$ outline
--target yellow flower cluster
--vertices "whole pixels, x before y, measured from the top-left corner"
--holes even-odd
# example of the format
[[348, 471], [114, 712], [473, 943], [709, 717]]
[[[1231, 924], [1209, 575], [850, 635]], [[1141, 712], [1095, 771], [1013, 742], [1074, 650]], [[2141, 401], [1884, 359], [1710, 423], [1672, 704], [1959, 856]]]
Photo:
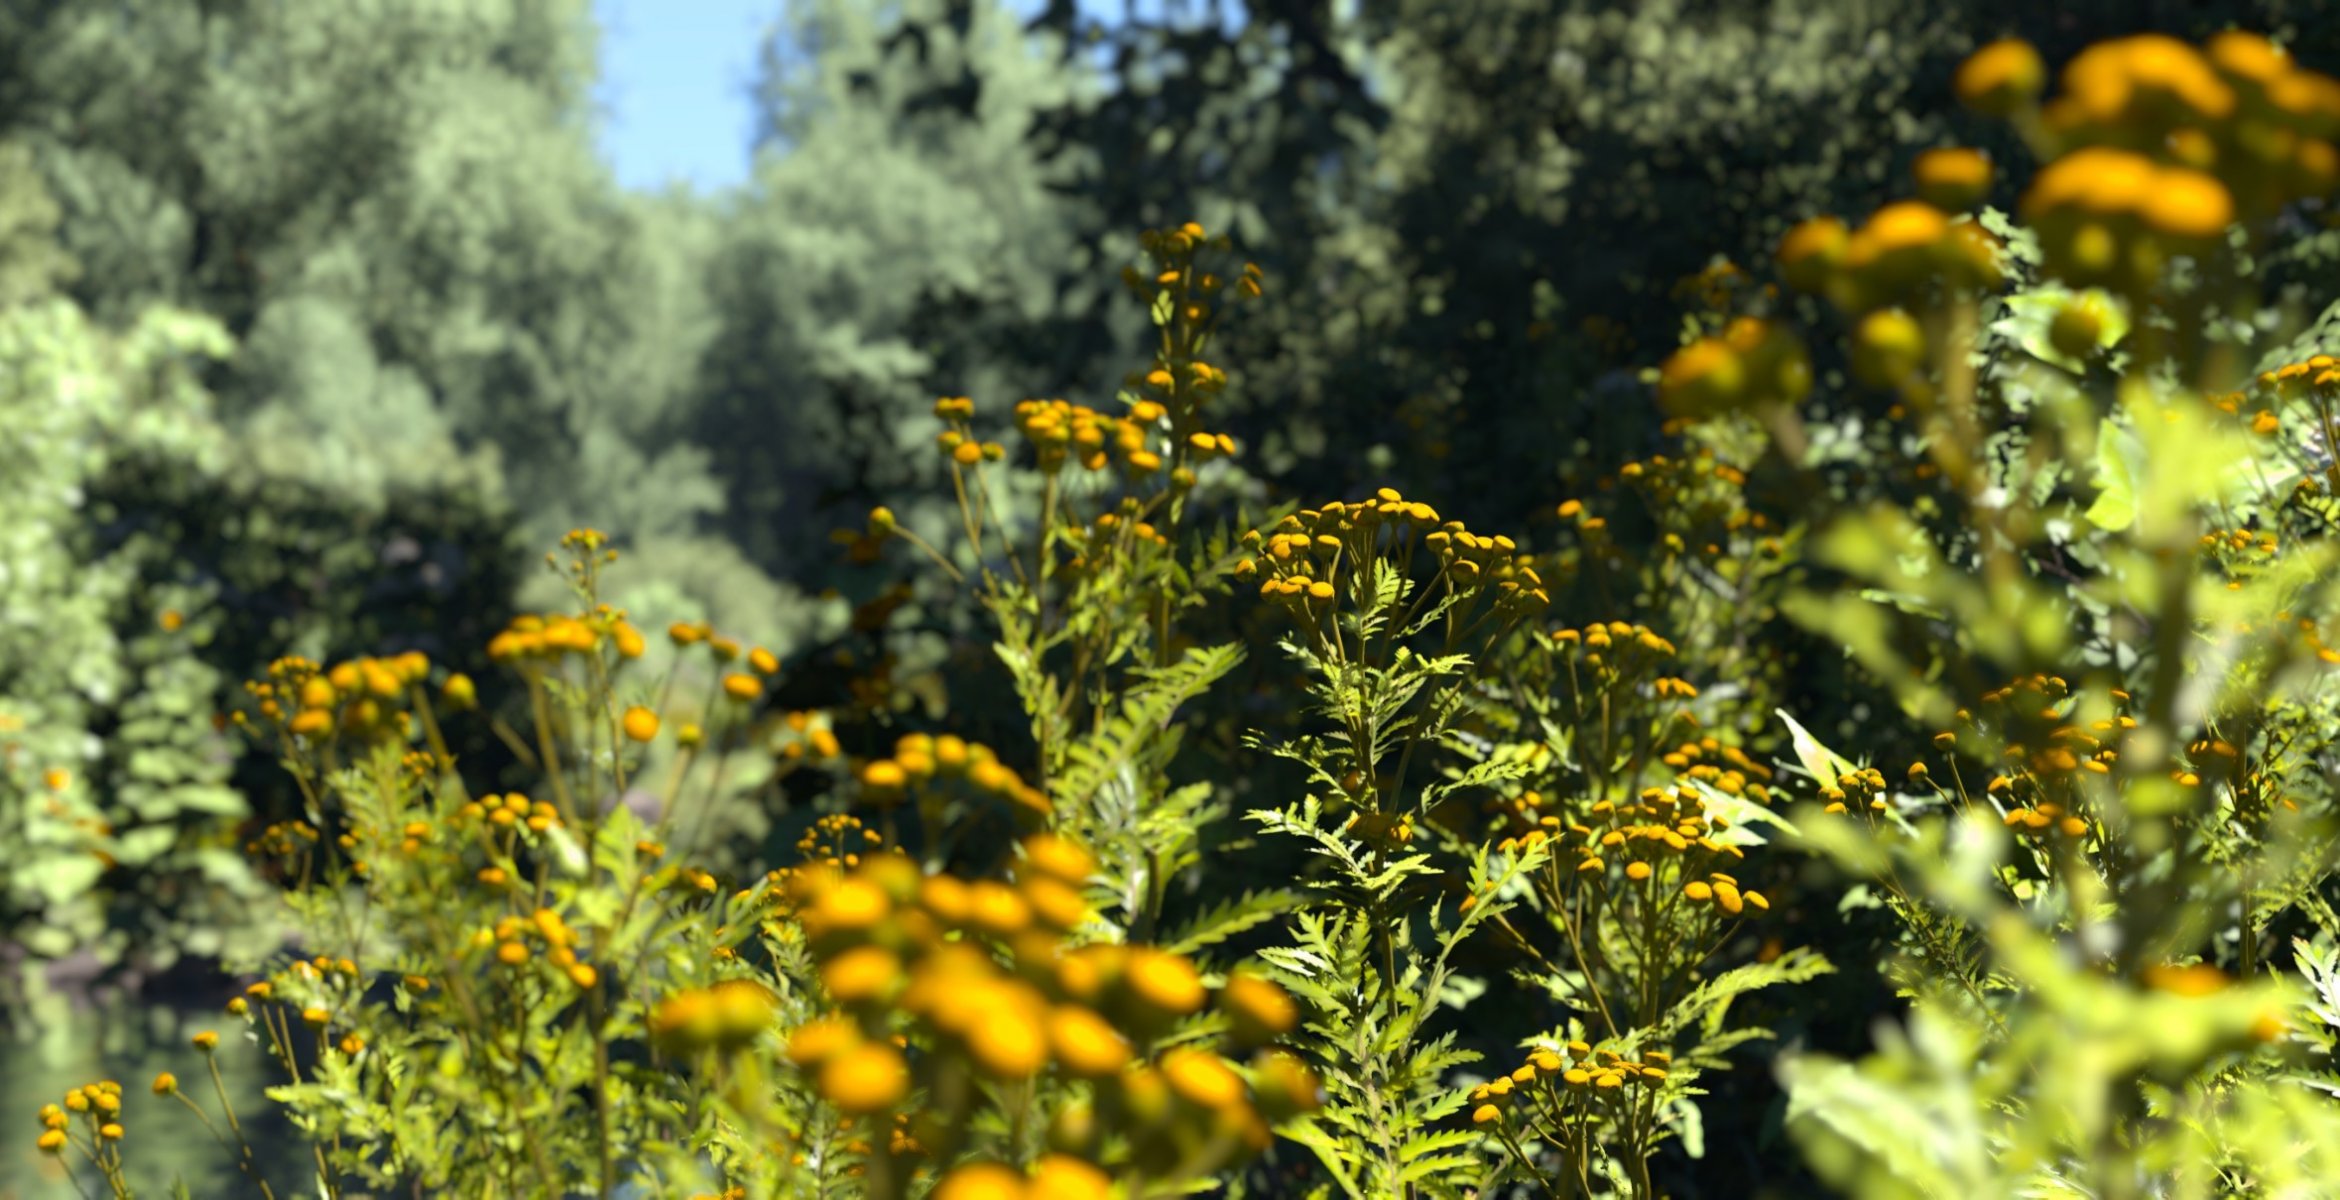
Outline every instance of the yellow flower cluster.
[[[741, 704], [751, 703], [762, 696], [766, 681], [779, 673], [780, 665], [776, 655], [762, 647], [745, 648], [745, 671], [731, 670], [722, 674], [720, 687], [727, 698]], [[668, 630], [670, 640], [679, 650], [703, 644], [719, 665], [731, 664], [741, 659], [743, 648], [737, 640], [716, 633], [707, 622], [675, 622]]]
[[2077, 773], [2107, 774], [2118, 757], [2117, 743], [2121, 735], [2137, 723], [2123, 711], [2130, 698], [2123, 690], [2108, 691], [2115, 715], [2097, 720], [2086, 730], [2069, 720], [2078, 702], [2068, 682], [2059, 676], [2041, 673], [2019, 679], [1980, 697], [1986, 711], [1979, 717], [1961, 710], [1961, 722], [1995, 721], [2000, 757], [2022, 777], [2043, 787], [2064, 786]]
[[642, 634], [625, 619], [623, 612], [604, 605], [584, 619], [570, 614], [524, 614], [515, 618], [488, 642], [487, 653], [492, 660], [505, 663], [533, 664], [556, 661], [566, 654], [591, 654], [608, 644], [622, 660], [638, 658], [647, 647]]
[[776, 746], [775, 752], [781, 759], [792, 761], [809, 757], [815, 761], [828, 761], [841, 757], [842, 748], [834, 730], [825, 718], [816, 720], [816, 713], [804, 711], [790, 711], [783, 717], [783, 727], [792, 737]]
[[1580, 629], [1560, 628], [1549, 634], [1554, 646], [1564, 655], [1588, 666], [1622, 675], [1644, 673], [1658, 660], [1672, 657], [1678, 652], [1676, 646], [1644, 625], [1617, 620], [1605, 623], [1595, 622]]
[[542, 960], [563, 974], [577, 989], [591, 989], [598, 981], [598, 969], [581, 960], [576, 948], [581, 938], [556, 908], [540, 907], [527, 917], [510, 913], [499, 919], [493, 928], [476, 930], [471, 940], [475, 949], [483, 951], [493, 947], [497, 961], [516, 970], [538, 959], [537, 944], [542, 946]]
[[1069, 525], [1063, 530], [1059, 543], [1068, 556], [1058, 568], [1067, 580], [1077, 580], [1110, 559], [1113, 554], [1135, 548], [1166, 549], [1170, 546], [1169, 536], [1151, 522], [1141, 519], [1145, 507], [1133, 497], [1124, 499], [1118, 512], [1102, 512], [1089, 526]]
[[960, 782], [982, 795], [1010, 801], [1030, 813], [1044, 815], [1053, 811], [1049, 798], [1001, 761], [990, 748], [947, 733], [939, 736], [913, 732], [898, 739], [893, 757], [868, 762], [859, 772], [865, 798], [886, 806], [910, 797], [922, 803], [940, 799], [940, 789]]
[[[561, 818], [556, 808], [548, 802], [540, 800], [533, 801], [523, 793], [487, 794], [467, 802], [455, 811], [454, 818], [457, 824], [484, 824], [494, 830], [516, 830], [522, 827], [532, 833], [543, 834], [561, 825]], [[508, 841], [503, 848], [508, 852], [510, 848]]]
[[773, 1025], [779, 1013], [778, 999], [768, 987], [752, 979], [734, 978], [706, 987], [683, 990], [662, 1000], [650, 1013], [648, 1027], [654, 1044], [668, 1053], [687, 1053], [711, 1048], [732, 1051], [745, 1047]]
[[302, 820], [296, 819], [290, 821], [273, 823], [265, 827], [257, 838], [244, 844], [247, 855], [273, 858], [290, 858], [311, 849], [321, 838], [320, 832]]
[[[1140, 1163], [1181, 1164], [1188, 1173], [1213, 1170], [1239, 1148], [1265, 1149], [1268, 1120], [1291, 1113], [1297, 1099], [1313, 1096], [1313, 1081], [1297, 1084], [1273, 1057], [1258, 1064], [1266, 1084], [1255, 1087], [1221, 1056], [1191, 1043], [1144, 1062], [1146, 1046], [1212, 1004], [1212, 994], [1193, 962], [1162, 950], [1109, 943], [1074, 947], [1067, 938], [1090, 914], [1081, 889], [1096, 865], [1085, 849], [1055, 834], [1027, 838], [1013, 883], [927, 875], [898, 853], [870, 855], [853, 868], [806, 869], [786, 884], [835, 1011], [792, 1032], [788, 1057], [811, 1075], [822, 1096], [845, 1113], [875, 1114], [903, 1104], [915, 1084], [941, 1096], [965, 1092], [934, 1085], [966, 1070], [1000, 1083], [1027, 1080], [1044, 1072], [1093, 1082], [1096, 1099]], [[1299, 1012], [1280, 987], [1237, 973], [1217, 994], [1217, 1007], [1239, 1044], [1255, 1045], [1295, 1028]], [[1055, 1148], [1095, 1167], [1103, 1150], [1094, 1119], [1084, 1114], [1059, 1119], [1050, 1135]], [[917, 1143], [946, 1148], [956, 1137], [953, 1123], [922, 1113], [911, 1122]], [[903, 1053], [911, 1038], [936, 1051], [911, 1062]]]
[[[2228, 414], [2247, 418], [2251, 432], [2262, 437], [2273, 437], [2284, 427], [2280, 407], [2304, 400], [2310, 402], [2314, 422], [2324, 436], [2331, 437], [2335, 432], [2332, 421], [2335, 400], [2340, 398], [2340, 361], [2329, 355], [2316, 355], [2300, 362], [2292, 363], [2257, 375], [2255, 389], [2207, 396], [2213, 406]], [[2325, 482], [2340, 480], [2340, 471], [2325, 471]], [[2311, 476], [2300, 485], [2311, 492], [2318, 486]]]
[[[2211, 529], [2202, 535], [2198, 543], [2204, 560], [2219, 567], [2229, 577], [2227, 585], [2230, 590], [2238, 590], [2245, 586], [2244, 580], [2251, 573], [2270, 564], [2277, 556], [2281, 544], [2276, 534], [2266, 530], [2232, 529]], [[2313, 638], [2315, 630], [2313, 621], [2303, 624], [2303, 629]]]
[[[120, 1143], [123, 1138], [121, 1084], [105, 1079], [66, 1091], [61, 1102], [44, 1104], [37, 1112], [42, 1131], [35, 1142], [40, 1153], [61, 1158], [69, 1147], [77, 1150], [100, 1171], [116, 1195], [129, 1195], [124, 1173]], [[158, 1079], [157, 1094], [167, 1094]], [[78, 1137], [74, 1129], [77, 1121], [82, 1126]]]
[[1810, 357], [1799, 339], [1777, 323], [1744, 315], [1732, 321], [1721, 334], [1699, 338], [1674, 353], [1660, 366], [1657, 397], [1663, 409], [1676, 418], [1705, 419], [1731, 412], [1800, 402], [1811, 388]]
[[1773, 769], [1752, 759], [1738, 746], [1724, 744], [1716, 737], [1708, 736], [1682, 744], [1676, 749], [1661, 756], [1660, 761], [1688, 778], [1708, 785], [1728, 795], [1742, 796], [1768, 805], [1771, 798], [1767, 783], [1776, 777]]
[[[1224, 234], [1213, 240], [1201, 224], [1191, 221], [1174, 228], [1142, 231], [1139, 236], [1140, 248], [1155, 260], [1158, 269], [1151, 277], [1131, 267], [1122, 271], [1123, 282], [1141, 302], [1151, 306], [1167, 294], [1174, 303], [1184, 301], [1177, 313], [1190, 324], [1201, 324], [1210, 314], [1206, 299], [1220, 291], [1224, 283], [1218, 275], [1193, 267], [1194, 252], [1204, 248], [1227, 249], [1233, 244]], [[1245, 262], [1233, 284], [1238, 295], [1256, 299], [1263, 294], [1263, 273], [1256, 263]]]
[[1855, 769], [1839, 776], [1834, 783], [1822, 786], [1821, 795], [1826, 804], [1825, 811], [1831, 814], [1844, 814], [1856, 807], [1865, 813], [1883, 812], [1889, 808], [1886, 792], [1889, 785], [1883, 773], [1874, 767]]
[[[1732, 917], [1740, 913], [1739, 892], [1734, 878], [1710, 871], [1712, 864], [1745, 857], [1738, 847], [1716, 840], [1715, 835], [1729, 826], [1726, 819], [1707, 811], [1706, 801], [1694, 787], [1647, 788], [1631, 801], [1596, 801], [1587, 812], [1600, 826], [1570, 823], [1566, 833], [1577, 842], [1576, 875], [1605, 877], [1612, 860], [1622, 861], [1624, 876], [1633, 883], [1657, 886], [1707, 870], [1709, 880], [1689, 883], [1683, 893], [1695, 902], [1713, 900]], [[1526, 843], [1548, 836], [1539, 828], [1518, 840]], [[1765, 909], [1767, 902], [1751, 891], [1748, 902]]]
[[2034, 51], [2017, 41], [1988, 46], [1961, 70], [1960, 95], [1979, 110], [2029, 123], [2054, 159], [2035, 178], [2019, 210], [2039, 231], [2049, 273], [2075, 285], [2097, 284], [2132, 294], [2154, 285], [2171, 255], [2207, 250], [2234, 221], [2260, 222], [2297, 199], [2328, 195], [2340, 180], [2340, 154], [2329, 140], [2340, 131], [2340, 81], [2296, 67], [2285, 53], [2260, 36], [2230, 30], [2199, 48], [2166, 35], [2148, 34], [2097, 42], [2066, 64], [2060, 94], [2039, 105], [2046, 75]]
[[2259, 375], [2256, 382], [2282, 399], [2288, 400], [2310, 395], [2326, 400], [2340, 393], [2340, 360], [2330, 355], [2315, 355], [2303, 361], [2286, 365]]
[[1582, 1122], [1629, 1095], [1628, 1088], [1656, 1088], [1668, 1078], [1672, 1059], [1666, 1052], [1647, 1051], [1637, 1059], [1581, 1041], [1570, 1041], [1559, 1050], [1540, 1048], [1532, 1052], [1517, 1070], [1469, 1089], [1470, 1120], [1475, 1126], [1506, 1125], [1516, 1121], [1529, 1125]]
[[1071, 1155], [1054, 1153], [1040, 1157], [1027, 1172], [996, 1162], [969, 1162], [951, 1170], [929, 1194], [932, 1200], [1105, 1200], [1114, 1194], [1111, 1177], [1091, 1163]]
[[[1815, 217], [1789, 230], [1774, 256], [1783, 280], [1799, 290], [1820, 294], [1848, 317], [1926, 308], [1945, 293], [1971, 292], [1995, 288], [2002, 280], [1997, 240], [1973, 220], [1953, 220], [1950, 213], [1922, 199], [1891, 202], [1875, 211], [1857, 229], [1832, 216]], [[1977, 195], [1988, 187], [1988, 164], [1972, 151], [1951, 151], [1918, 161], [1919, 187], [1939, 199], [1963, 198], [1954, 183]]]
[[1751, 890], [1742, 890], [1735, 876], [1720, 872], [1712, 872], [1705, 880], [1693, 880], [1683, 886], [1683, 896], [1693, 903], [1711, 903], [1725, 915], [1739, 917], [1747, 906], [1768, 912], [1769, 902], [1761, 893]]
[[1352, 579], [1373, 568], [1405, 569], [1419, 544], [1437, 558], [1439, 578], [1457, 593], [1492, 593], [1499, 610], [1517, 614], [1548, 605], [1550, 598], [1530, 560], [1507, 535], [1484, 536], [1470, 532], [1461, 521], [1444, 521], [1429, 504], [1405, 500], [1397, 490], [1384, 487], [1370, 499], [1356, 503], [1332, 502], [1285, 517], [1270, 535], [1247, 531], [1241, 543], [1253, 556], [1238, 561], [1233, 571], [1238, 580], [1260, 579], [1260, 594], [1309, 617], [1332, 611], [1345, 567]]
[[[1638, 496], [1663, 531], [1656, 541], [1666, 552], [1679, 555], [1695, 549], [1709, 560], [1722, 559], [1735, 535], [1768, 530], [1773, 522], [1764, 514], [1747, 507], [1744, 470], [1719, 460], [1711, 450], [1703, 448], [1685, 456], [1654, 455], [1645, 460], [1629, 461], [1617, 469], [1614, 479]], [[1721, 563], [1717, 569], [1729, 572], [1733, 564]], [[1582, 521], [1581, 503], [1572, 515]]]
[[1005, 449], [1000, 443], [983, 441], [974, 434], [971, 427], [974, 407], [971, 397], [940, 397], [933, 406], [934, 415], [946, 423], [946, 428], [937, 435], [937, 445], [954, 465], [954, 469], [973, 467], [987, 461], [997, 462], [1004, 457]]
[[266, 679], [245, 683], [246, 692], [256, 699], [263, 719], [302, 739], [321, 740], [341, 734], [364, 738], [409, 736], [407, 703], [431, 669], [427, 655], [412, 651], [389, 658], [366, 657], [340, 663], [327, 670], [305, 658], [289, 656], [270, 663]]

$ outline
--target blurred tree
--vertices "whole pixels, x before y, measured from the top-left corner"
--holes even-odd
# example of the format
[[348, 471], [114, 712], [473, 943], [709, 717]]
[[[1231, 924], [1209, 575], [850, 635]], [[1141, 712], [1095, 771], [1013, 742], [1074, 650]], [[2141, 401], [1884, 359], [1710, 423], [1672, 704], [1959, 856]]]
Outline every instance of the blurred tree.
[[350, 492], [378, 495], [391, 480], [476, 483], [506, 494], [537, 541], [587, 521], [638, 539], [678, 534], [723, 502], [695, 449], [660, 437], [659, 420], [687, 391], [710, 324], [693, 268], [709, 244], [696, 206], [670, 198], [625, 198], [591, 148], [586, 99], [596, 47], [585, 0], [319, 5], [246, 0], [171, 0], [128, 6], [84, 0], [53, 0], [0, 12], [0, 125], [32, 143], [63, 210], [62, 240], [85, 266], [73, 296], [106, 319], [160, 299], [215, 315], [245, 351], [206, 376], [230, 425], [250, 433], [259, 461]]

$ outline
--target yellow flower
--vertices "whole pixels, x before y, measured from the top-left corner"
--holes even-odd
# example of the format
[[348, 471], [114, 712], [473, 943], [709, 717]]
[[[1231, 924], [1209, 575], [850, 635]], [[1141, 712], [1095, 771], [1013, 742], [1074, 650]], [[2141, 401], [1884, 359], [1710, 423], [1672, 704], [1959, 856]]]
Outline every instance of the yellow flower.
[[628, 707], [622, 718], [623, 731], [628, 738], [637, 742], [647, 742], [655, 738], [660, 726], [659, 716], [644, 706]]
[[61, 1154], [67, 1140], [66, 1134], [59, 1130], [51, 1129], [42, 1133], [37, 1140], [38, 1148], [44, 1153], [55, 1155]]
[[2161, 171], [2143, 205], [2142, 215], [2147, 225], [2171, 237], [2202, 242], [2217, 237], [2235, 218], [2235, 204], [2225, 185], [2206, 173], [2189, 169], [2175, 168]]
[[1238, 1039], [1248, 1043], [1260, 1043], [1289, 1032], [1297, 1025], [1299, 1018], [1298, 1008], [1287, 993], [1275, 983], [1251, 974], [1238, 972], [1230, 976], [1219, 996], [1219, 1005], [1229, 1016]]
[[158, 1074], [152, 1085], [153, 1094], [160, 1096], [170, 1096], [178, 1091], [178, 1082], [174, 1074], [166, 1071]]
[[1123, 978], [1132, 996], [1142, 1004], [1169, 1016], [1184, 1016], [1201, 1009], [1206, 997], [1200, 978], [1191, 963], [1179, 956], [1147, 948], [1132, 948], [1125, 963]]
[[1920, 198], [1942, 211], [1961, 211], [1979, 203], [1988, 193], [1992, 180], [1992, 166], [1987, 155], [1974, 148], [1937, 148], [1921, 153], [1912, 166]]
[[908, 1093], [908, 1072], [906, 1063], [894, 1047], [882, 1043], [862, 1042], [837, 1052], [828, 1058], [819, 1073], [819, 1085], [823, 1096], [845, 1113], [859, 1115], [880, 1111], [895, 1105]]
[[1821, 290], [1829, 272], [1843, 259], [1851, 235], [1842, 220], [1832, 216], [1822, 216], [1805, 221], [1790, 231], [1782, 241], [1775, 255], [1783, 279], [1792, 287], [1808, 292]]
[[1111, 1178], [1095, 1165], [1069, 1155], [1053, 1153], [1043, 1156], [1035, 1165], [1027, 1195], [1048, 1200], [1106, 1200], [1112, 1193]]
[[1109, 1022], [1092, 1010], [1078, 1006], [1062, 1006], [1052, 1013], [1049, 1022], [1049, 1036], [1058, 1062], [1068, 1073], [1085, 1078], [1100, 1078], [1119, 1072], [1131, 1059], [1131, 1050], [1127, 1041]]
[[1079, 885], [1095, 870], [1095, 860], [1086, 850], [1070, 840], [1054, 834], [1042, 834], [1026, 839], [1023, 844], [1024, 862], [1031, 868], [1068, 884]]
[[969, 1053], [986, 1073], [1001, 1079], [1025, 1079], [1035, 1074], [1047, 1064], [1049, 1044], [1039, 1007], [1023, 996], [1002, 992], [987, 1004], [971, 998], [967, 1002], [983, 1009], [965, 1032]]
[[2006, 39], [1985, 45], [1962, 64], [1954, 78], [1954, 89], [1962, 104], [1986, 116], [2005, 117], [2036, 101], [2046, 82], [2046, 67], [2033, 46], [2019, 39]]
[[833, 998], [843, 1003], [851, 1004], [882, 999], [897, 985], [901, 977], [899, 961], [892, 952], [878, 946], [862, 946], [847, 951], [828, 962], [821, 969], [822, 982]]
[[206, 1030], [196, 1033], [191, 1039], [194, 1047], [207, 1053], [213, 1051], [218, 1043], [218, 1036], [215, 1032]]
[[761, 695], [763, 684], [756, 675], [744, 673], [734, 673], [724, 676], [723, 689], [730, 698], [740, 701], [752, 701]]
[[996, 1163], [979, 1162], [964, 1164], [952, 1170], [930, 1194], [930, 1200], [1024, 1200], [1037, 1194], [1027, 1184], [1026, 1178], [1009, 1167]]
[[1170, 1052], [1163, 1057], [1160, 1070], [1176, 1093], [1199, 1107], [1216, 1111], [1227, 1110], [1244, 1102], [1245, 1088], [1241, 1079], [1218, 1055], [1190, 1048], [1181, 1048]]
[[791, 1062], [799, 1066], [809, 1066], [823, 1062], [837, 1053], [861, 1041], [858, 1029], [846, 1018], [832, 1016], [810, 1022], [796, 1029], [788, 1041], [787, 1054]]

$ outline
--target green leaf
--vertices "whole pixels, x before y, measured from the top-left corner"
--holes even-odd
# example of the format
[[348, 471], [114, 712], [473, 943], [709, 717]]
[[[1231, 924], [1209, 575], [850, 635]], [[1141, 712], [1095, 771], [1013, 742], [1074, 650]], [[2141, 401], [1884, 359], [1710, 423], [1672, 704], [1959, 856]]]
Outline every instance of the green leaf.
[[1842, 758], [1824, 745], [1783, 709], [1774, 712], [1788, 727], [1796, 756], [1804, 769], [1825, 786], [1835, 787], [1843, 776], [1857, 770], [1856, 765]]
[[2136, 488], [2142, 465], [2143, 450], [2136, 439], [2109, 418], [2100, 419], [2097, 442], [2097, 473], [2095, 483], [2100, 493], [2084, 515], [2090, 523], [2107, 532], [2120, 532], [2134, 522], [2136, 514]]

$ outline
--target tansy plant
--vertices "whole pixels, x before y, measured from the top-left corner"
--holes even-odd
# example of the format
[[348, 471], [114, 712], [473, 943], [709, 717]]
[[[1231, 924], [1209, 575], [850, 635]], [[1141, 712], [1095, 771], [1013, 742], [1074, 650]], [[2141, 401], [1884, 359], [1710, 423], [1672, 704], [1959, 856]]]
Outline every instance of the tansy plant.
[[2285, 1076], [2292, 1006], [2278, 927], [2332, 937], [2336, 923], [2318, 888], [2331, 874], [2330, 585], [2329, 357], [2266, 345], [2281, 315], [2261, 312], [2248, 260], [2272, 223], [2340, 183], [2340, 87], [2256, 36], [2228, 32], [2199, 47], [2156, 35], [2100, 43], [2072, 60], [2052, 97], [2039, 56], [2019, 41], [1985, 46], [1959, 70], [1958, 93], [1976, 111], [2008, 120], [2046, 162], [2021, 193], [2022, 227], [1970, 210], [1988, 195], [1994, 168], [1977, 150], [1937, 149], [1916, 160], [1917, 198], [1886, 205], [1856, 227], [1819, 217], [1790, 232], [1779, 253], [1780, 276], [1844, 314], [1854, 376], [1892, 401], [1873, 437], [1914, 453], [1911, 467], [1854, 504], [1832, 503], [1831, 459], [1766, 392], [1758, 340], [1692, 345], [1667, 366], [1662, 387], [1677, 406], [1717, 421], [1763, 420], [1785, 465], [1810, 477], [1818, 562], [1854, 585], [1790, 598], [1790, 615], [1835, 637], [1897, 696], [1934, 752], [1890, 770], [1851, 763], [1790, 723], [1814, 808], [1798, 820], [1808, 839], [1865, 878], [1903, 924], [1909, 959], [1891, 970], [1914, 1004], [1908, 1027], [1857, 1067], [1809, 1055], [1789, 1062], [1790, 1122], [1824, 1177], [1865, 1194], [2306, 1195], [2331, 1167], [2283, 1147], [2329, 1144], [2336, 1114]]

